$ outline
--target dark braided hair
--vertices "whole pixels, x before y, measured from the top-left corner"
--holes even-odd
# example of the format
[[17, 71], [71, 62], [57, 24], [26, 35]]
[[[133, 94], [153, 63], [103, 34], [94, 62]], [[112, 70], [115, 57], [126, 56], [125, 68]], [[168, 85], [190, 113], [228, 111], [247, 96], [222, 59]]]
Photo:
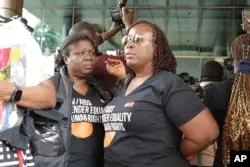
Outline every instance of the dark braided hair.
[[[223, 149], [222, 152], [223, 164], [227, 166], [230, 162], [230, 150], [238, 151], [239, 150], [250, 150], [250, 99], [249, 78], [249, 74], [240, 72], [236, 72], [232, 89], [228, 110], [223, 129], [222, 142]], [[232, 53], [231, 52], [232, 56], [235, 61], [245, 60], [246, 61], [250, 61], [250, 34], [245, 34], [239, 36], [233, 41], [231, 49]]]
[[173, 54], [168, 43], [168, 41], [163, 31], [156, 25], [144, 20], [136, 22], [130, 26], [126, 33], [127, 36], [129, 32], [134, 26], [135, 26], [139, 24], [145, 24], [149, 25], [152, 29], [153, 33], [153, 41], [156, 47], [154, 52], [153, 63], [154, 69], [154, 73], [157, 73], [163, 70], [166, 70], [171, 72], [176, 73], [176, 68], [177, 66], [176, 59]]
[[96, 54], [97, 53], [97, 49], [92, 39], [90, 38], [86, 35], [84, 35], [72, 34], [65, 38], [65, 39], [61, 45], [59, 51], [58, 49], [58, 54], [56, 55], [55, 64], [55, 71], [59, 71], [59, 70], [62, 66], [66, 65], [63, 58], [65, 56], [69, 56], [70, 54], [70, 46], [71, 46], [78, 43], [80, 41], [89, 41], [92, 45], [95, 50]]

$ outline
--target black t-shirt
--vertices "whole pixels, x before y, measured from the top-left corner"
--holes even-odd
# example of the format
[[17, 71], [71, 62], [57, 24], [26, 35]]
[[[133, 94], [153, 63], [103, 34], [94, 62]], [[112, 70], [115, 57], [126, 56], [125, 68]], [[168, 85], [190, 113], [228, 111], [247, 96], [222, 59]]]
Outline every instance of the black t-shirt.
[[141, 85], [134, 90], [129, 95], [125, 96], [125, 92], [128, 84], [124, 86], [124, 88], [119, 91], [117, 96], [105, 107], [103, 116], [102, 117], [106, 133], [104, 142], [105, 150], [104, 158], [105, 162], [105, 167], [163, 167], [169, 166], [174, 167], [186, 167], [190, 165], [188, 163], [180, 152], [180, 145], [182, 137], [182, 133], [177, 128], [189, 121], [204, 109], [204, 106], [193, 90], [176, 75], [173, 74], [166, 71], [162, 71], [148, 79]]
[[222, 160], [222, 134], [224, 123], [227, 113], [227, 111], [230, 99], [231, 91], [233, 83], [232, 79], [228, 80], [227, 80], [220, 82], [211, 84], [209, 88], [206, 90], [203, 101], [205, 105], [209, 108], [217, 123], [219, 127], [220, 131], [219, 137], [217, 143], [217, 149], [215, 158], [214, 163], [214, 167], [223, 167]]
[[72, 125], [71, 131], [72, 135], [71, 136], [69, 160], [68, 167], [103, 167], [103, 147], [104, 129], [101, 123], [101, 115], [103, 111], [103, 104], [100, 96], [96, 93], [95, 89], [90, 86], [86, 96], [83, 96], [73, 89], [72, 96], [72, 110], [71, 117]]

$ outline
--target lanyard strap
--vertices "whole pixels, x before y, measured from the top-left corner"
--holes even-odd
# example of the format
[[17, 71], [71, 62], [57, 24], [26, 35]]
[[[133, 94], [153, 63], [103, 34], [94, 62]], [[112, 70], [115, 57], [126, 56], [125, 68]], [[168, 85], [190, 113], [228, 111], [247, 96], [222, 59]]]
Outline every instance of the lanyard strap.
[[22, 151], [20, 149], [16, 149], [16, 153], [18, 158], [19, 164], [19, 166], [17, 167], [23, 167], [24, 162], [23, 157]]

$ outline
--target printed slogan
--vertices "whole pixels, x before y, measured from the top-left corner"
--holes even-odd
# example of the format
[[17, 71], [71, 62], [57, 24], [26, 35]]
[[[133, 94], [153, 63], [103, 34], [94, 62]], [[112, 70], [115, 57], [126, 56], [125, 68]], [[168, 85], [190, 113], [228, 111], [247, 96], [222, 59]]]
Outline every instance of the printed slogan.
[[124, 124], [124, 123], [128, 123], [131, 122], [131, 118], [132, 112], [116, 112], [112, 113], [115, 108], [115, 106], [107, 106], [104, 108], [104, 112], [102, 116], [102, 120], [104, 125], [105, 131], [125, 131]]
[[93, 106], [90, 100], [83, 99], [79, 98], [73, 98], [72, 101], [72, 110], [71, 119], [73, 123], [81, 122], [85, 122], [100, 123], [102, 122], [102, 114], [104, 110], [104, 108], [102, 107]]

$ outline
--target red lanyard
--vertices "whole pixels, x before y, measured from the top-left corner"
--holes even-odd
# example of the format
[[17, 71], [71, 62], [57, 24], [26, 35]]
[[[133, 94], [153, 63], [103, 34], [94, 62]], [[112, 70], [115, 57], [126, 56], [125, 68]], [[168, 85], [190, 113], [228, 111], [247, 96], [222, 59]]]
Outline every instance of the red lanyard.
[[19, 165], [18, 167], [23, 167], [23, 163], [24, 164], [22, 151], [20, 149], [16, 149], [17, 157], [18, 157]]

